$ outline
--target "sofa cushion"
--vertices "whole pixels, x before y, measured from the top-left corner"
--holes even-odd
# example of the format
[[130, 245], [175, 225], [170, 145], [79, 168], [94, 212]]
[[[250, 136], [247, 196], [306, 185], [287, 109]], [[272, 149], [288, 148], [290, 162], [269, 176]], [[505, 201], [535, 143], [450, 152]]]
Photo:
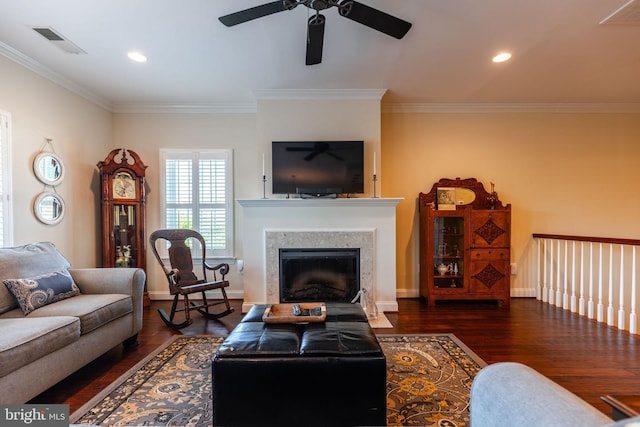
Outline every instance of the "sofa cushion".
[[[12, 372], [52, 352], [64, 347], [77, 340], [80, 336], [80, 322], [78, 318], [67, 316], [60, 317], [32, 318], [0, 319], [0, 377]], [[55, 370], [55, 365], [50, 368]]]
[[[48, 242], [40, 242], [14, 247], [4, 248], [0, 248], [0, 281], [7, 279], [30, 277], [70, 268], [69, 262], [60, 254], [52, 243]], [[18, 307], [17, 302], [5, 286], [0, 286], [0, 314]]]
[[52, 303], [79, 295], [80, 291], [67, 270], [63, 270], [33, 277], [18, 279], [5, 279], [3, 282], [16, 299], [20, 307], [25, 315], [39, 308]]
[[86, 334], [120, 317], [133, 312], [133, 302], [131, 296], [123, 294], [81, 294], [76, 297], [60, 301], [41, 308], [31, 313], [28, 317], [69, 316], [74, 316], [80, 318], [81, 330], [81, 334]]

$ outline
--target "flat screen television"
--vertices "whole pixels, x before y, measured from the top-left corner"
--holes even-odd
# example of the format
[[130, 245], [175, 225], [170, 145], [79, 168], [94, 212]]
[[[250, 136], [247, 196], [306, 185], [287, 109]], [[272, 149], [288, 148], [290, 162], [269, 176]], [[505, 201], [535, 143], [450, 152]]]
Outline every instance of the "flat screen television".
[[364, 141], [272, 141], [272, 194], [294, 194], [314, 196], [325, 196], [335, 194], [353, 194], [364, 193]]

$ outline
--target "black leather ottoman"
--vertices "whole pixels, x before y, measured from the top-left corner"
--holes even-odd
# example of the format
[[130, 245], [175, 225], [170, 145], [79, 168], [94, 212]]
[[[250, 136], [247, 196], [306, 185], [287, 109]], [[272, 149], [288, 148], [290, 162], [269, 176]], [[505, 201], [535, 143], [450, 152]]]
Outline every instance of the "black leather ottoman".
[[267, 305], [255, 305], [221, 345], [213, 359], [213, 385], [214, 425], [219, 426], [365, 426], [386, 425], [386, 362], [384, 354], [359, 304], [327, 303], [327, 317], [325, 322], [301, 324], [265, 324], [261, 319]]

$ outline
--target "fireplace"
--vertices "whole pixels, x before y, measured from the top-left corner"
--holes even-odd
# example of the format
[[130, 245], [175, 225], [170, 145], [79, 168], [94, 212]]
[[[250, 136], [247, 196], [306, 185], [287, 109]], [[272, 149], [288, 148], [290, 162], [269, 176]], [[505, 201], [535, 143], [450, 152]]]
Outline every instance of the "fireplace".
[[358, 288], [354, 294], [361, 289], [365, 289], [372, 297], [374, 293], [374, 250], [375, 232], [371, 230], [326, 230], [318, 231], [296, 230], [265, 230], [267, 302], [272, 303], [282, 302], [280, 279], [281, 274], [280, 261], [281, 249], [287, 249], [323, 251], [354, 251], [353, 253], [358, 255], [356, 261], [359, 269], [358, 282]]
[[360, 249], [360, 289], [367, 297], [369, 305], [375, 303], [380, 311], [397, 311], [396, 291], [395, 216], [396, 206], [402, 199], [371, 198], [306, 199], [238, 199], [242, 209], [243, 270], [241, 274], [243, 291], [239, 298], [243, 298], [242, 311], [246, 312], [255, 304], [276, 304], [280, 302], [280, 275], [279, 248], [343, 249]]
[[279, 248], [279, 264], [280, 302], [295, 302], [328, 301], [349, 302], [355, 297], [360, 287], [360, 248], [315, 248], [299, 249]]

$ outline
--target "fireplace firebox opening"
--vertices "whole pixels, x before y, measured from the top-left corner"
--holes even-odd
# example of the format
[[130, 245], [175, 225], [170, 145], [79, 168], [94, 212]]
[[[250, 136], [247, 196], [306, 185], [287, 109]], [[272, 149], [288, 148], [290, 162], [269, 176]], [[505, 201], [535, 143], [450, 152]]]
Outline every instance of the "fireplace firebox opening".
[[281, 248], [279, 252], [280, 264], [279, 272], [280, 278], [280, 302], [308, 302], [315, 301], [350, 302], [360, 289], [360, 248], [334, 249], [291, 249]]

